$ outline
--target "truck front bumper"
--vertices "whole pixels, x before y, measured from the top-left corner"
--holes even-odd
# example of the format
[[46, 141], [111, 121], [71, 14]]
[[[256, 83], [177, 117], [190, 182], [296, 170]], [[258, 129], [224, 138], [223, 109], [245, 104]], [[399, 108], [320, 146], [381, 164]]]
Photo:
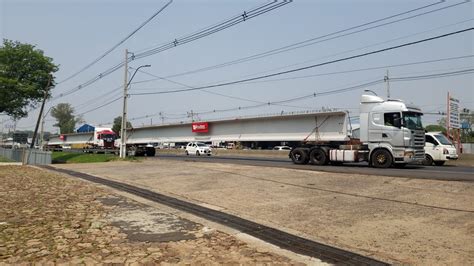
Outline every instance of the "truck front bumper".
[[419, 149], [408, 148], [402, 150], [394, 151], [394, 162], [395, 164], [399, 163], [404, 164], [418, 163], [422, 163], [425, 158], [425, 153], [423, 148], [423, 150]]
[[446, 160], [457, 160], [459, 156], [456, 154], [447, 154], [449, 155], [445, 155]]

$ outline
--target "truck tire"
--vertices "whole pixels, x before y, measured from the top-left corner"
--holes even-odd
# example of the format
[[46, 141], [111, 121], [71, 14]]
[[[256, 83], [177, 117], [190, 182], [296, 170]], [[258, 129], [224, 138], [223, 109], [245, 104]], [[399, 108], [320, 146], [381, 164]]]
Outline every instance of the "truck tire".
[[200, 156], [200, 152], [198, 151], [196, 151], [196, 155], [199, 156]]
[[185, 152], [186, 156], [189, 156], [189, 152], [186, 150]]
[[422, 163], [423, 165], [427, 166], [431, 166], [433, 164], [433, 160], [431, 156], [427, 154], [425, 154], [425, 158]]
[[309, 159], [306, 150], [300, 148], [296, 148], [290, 152], [290, 157], [292, 160], [294, 164], [307, 164]]
[[156, 152], [155, 148], [148, 148], [147, 147], [146, 152], [147, 157], [154, 157], [156, 153]]
[[437, 166], [443, 166], [445, 162], [446, 161], [434, 161], [434, 164]]
[[309, 158], [311, 164], [318, 165], [326, 165], [329, 163], [329, 159], [328, 156], [324, 150], [319, 148], [315, 148], [310, 151]]
[[388, 168], [392, 165], [393, 161], [392, 154], [391, 156], [390, 152], [384, 149], [379, 149], [375, 151], [374, 151], [371, 157], [372, 166], [376, 168]]

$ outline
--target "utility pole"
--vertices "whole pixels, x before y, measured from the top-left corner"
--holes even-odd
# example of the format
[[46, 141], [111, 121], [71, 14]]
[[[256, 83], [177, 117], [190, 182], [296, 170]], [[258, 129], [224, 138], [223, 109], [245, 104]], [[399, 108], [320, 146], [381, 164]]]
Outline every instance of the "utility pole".
[[124, 75], [124, 85], [123, 106], [122, 119], [121, 128], [121, 132], [120, 137], [121, 135], [120, 152], [120, 158], [126, 158], [126, 135], [127, 103], [128, 91], [127, 93], [128, 85], [128, 49], [125, 49], [125, 54]]
[[30, 145], [30, 149], [33, 149], [35, 144], [36, 138], [38, 132], [38, 128], [41, 120], [44, 108], [45, 103], [48, 95], [49, 88], [51, 81], [51, 75], [49, 75], [48, 81], [44, 91], [44, 98], [41, 107], [38, 117], [37, 122], [35, 128], [35, 130], [33, 134], [32, 141]]
[[390, 99], [390, 88], [389, 75], [389, 71], [387, 68], [386, 73], [386, 75], [384, 77], [384, 81], [386, 82], [387, 98], [388, 99]]
[[188, 111], [188, 117], [190, 117], [193, 123], [194, 121], [194, 113], [192, 109], [189, 113]]

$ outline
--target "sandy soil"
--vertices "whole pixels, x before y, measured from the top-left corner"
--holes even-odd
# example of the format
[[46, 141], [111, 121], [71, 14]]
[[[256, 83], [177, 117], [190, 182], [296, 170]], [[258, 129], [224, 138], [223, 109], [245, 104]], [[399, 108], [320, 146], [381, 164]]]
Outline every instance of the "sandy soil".
[[393, 263], [435, 265], [445, 264], [456, 265], [474, 265], [474, 184], [467, 182], [456, 182], [345, 174], [212, 163], [182, 162], [167, 160], [151, 160], [142, 162], [119, 162], [89, 165], [63, 165], [59, 166], [117, 180], [135, 185], [207, 206], [213, 206], [218, 209], [295, 234]]
[[218, 264], [299, 264], [285, 257], [254, 248], [230, 235], [163, 211], [108, 192], [104, 189], [92, 184], [30, 167], [22, 166], [0, 166], [0, 238], [0, 265], [11, 264], [50, 264], [54, 263], [81, 264], [159, 264], [203, 265]]

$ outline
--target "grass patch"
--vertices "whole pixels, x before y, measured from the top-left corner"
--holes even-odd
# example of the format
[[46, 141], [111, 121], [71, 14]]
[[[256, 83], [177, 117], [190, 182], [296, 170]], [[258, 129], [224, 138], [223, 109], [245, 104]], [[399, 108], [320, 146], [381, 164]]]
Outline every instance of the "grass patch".
[[2, 156], [0, 156], [0, 162], [14, 162], [14, 161]]
[[52, 152], [52, 164], [71, 163], [96, 163], [114, 161], [127, 161], [136, 162], [141, 161], [135, 157], [131, 156], [124, 159], [122, 159], [118, 156], [113, 154], [99, 154], [85, 153], [77, 152], [79, 153], [69, 152]]
[[93, 163], [106, 162], [111, 161], [119, 157], [113, 154], [97, 154], [83, 153], [61, 152], [53, 152], [52, 155], [52, 162], [55, 163]]

